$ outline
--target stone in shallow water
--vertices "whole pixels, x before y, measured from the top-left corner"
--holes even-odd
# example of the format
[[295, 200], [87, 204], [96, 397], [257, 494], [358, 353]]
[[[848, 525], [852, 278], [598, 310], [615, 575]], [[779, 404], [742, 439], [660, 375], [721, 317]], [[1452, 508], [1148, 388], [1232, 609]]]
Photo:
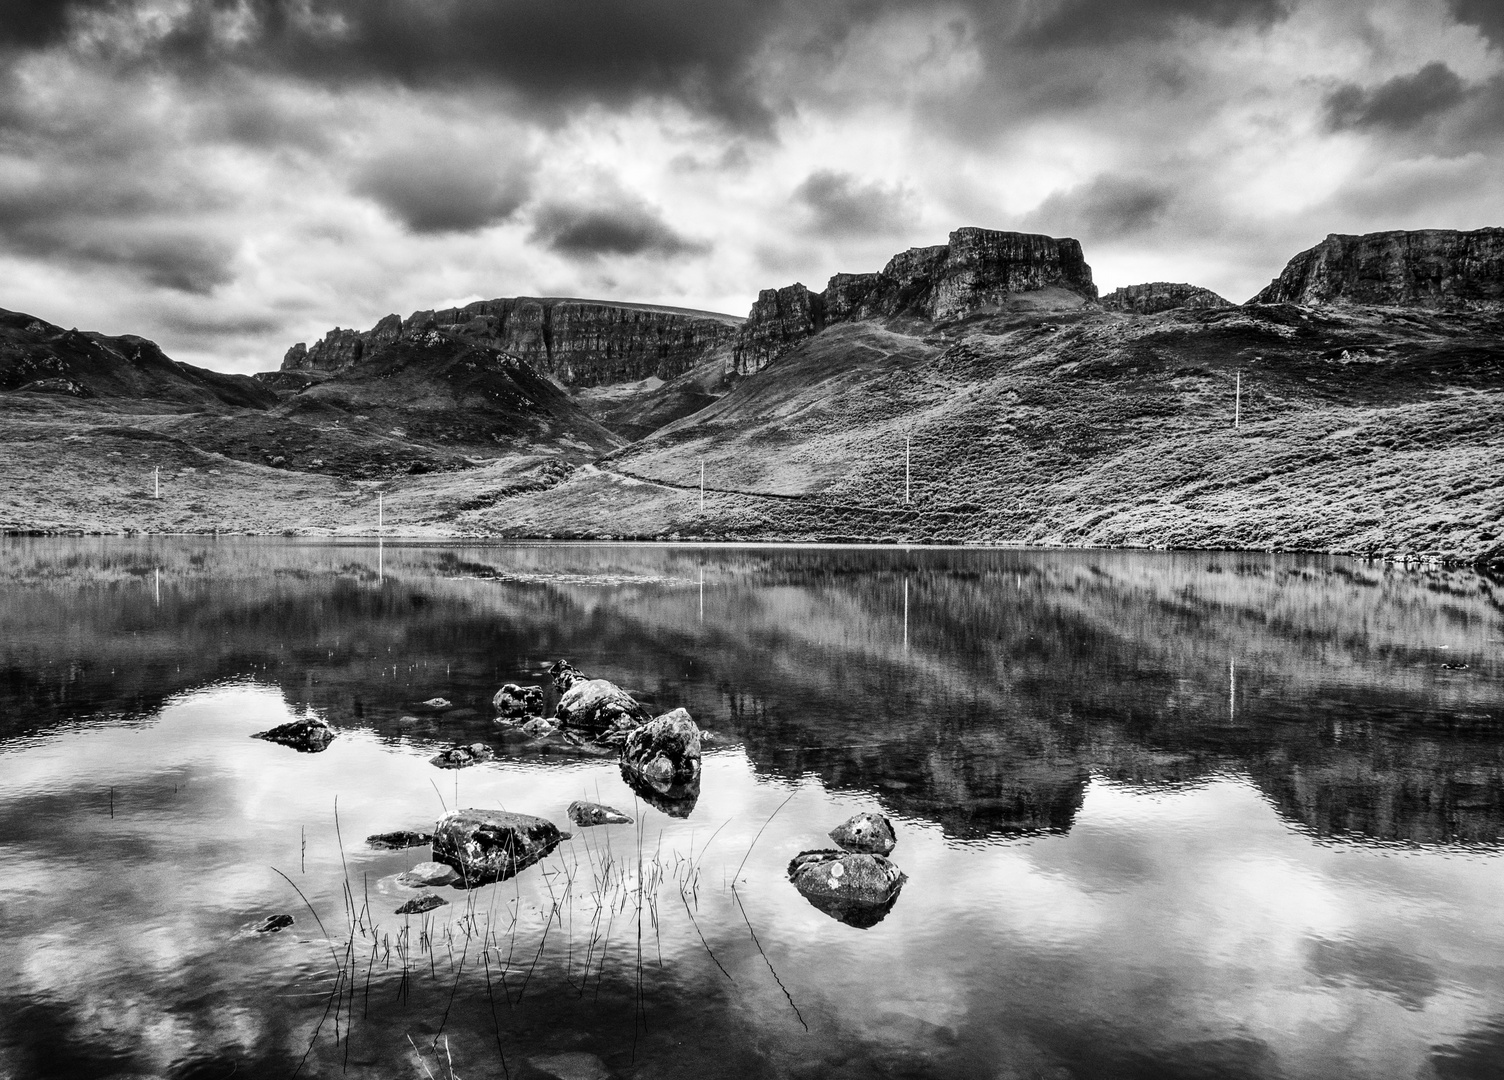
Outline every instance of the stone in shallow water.
[[457, 746], [439, 753], [430, 759], [430, 763], [440, 768], [455, 769], [466, 767], [480, 761], [491, 760], [496, 755], [490, 747], [482, 743], [474, 743], [467, 745]]
[[622, 747], [622, 764], [648, 785], [661, 793], [699, 781], [701, 767], [700, 731], [686, 710], [678, 708], [630, 731]]
[[442, 697], [433, 697], [420, 703], [423, 707], [437, 711], [451, 708], [452, 704], [449, 700]]
[[431, 844], [432, 837], [430, 833], [418, 831], [396, 831], [394, 832], [371, 835], [366, 838], [366, 843], [373, 848], [396, 850]]
[[292, 915], [282, 914], [275, 914], [267, 918], [253, 927], [255, 933], [276, 933], [293, 925], [294, 921]]
[[891, 822], [885, 815], [863, 812], [855, 815], [831, 831], [828, 835], [841, 848], [847, 851], [869, 853], [886, 856], [896, 847], [896, 836]]
[[611, 807], [592, 802], [576, 801], [569, 805], [567, 812], [572, 822], [579, 826], [584, 827], [611, 824], [624, 824], [633, 822], [634, 819]]
[[507, 879], [546, 856], [566, 837], [551, 821], [529, 815], [492, 810], [469, 808], [448, 814], [436, 824], [432, 846], [433, 858], [459, 871], [462, 886], [474, 886]]
[[824, 849], [802, 852], [789, 863], [788, 876], [796, 888], [811, 904], [832, 917], [853, 926], [867, 928], [881, 921], [892, 908], [907, 876], [882, 855]]
[[398, 877], [398, 882], [406, 887], [417, 888], [449, 885], [459, 880], [459, 874], [451, 867], [444, 863], [429, 861], [418, 864]]
[[301, 752], [310, 753], [323, 751], [335, 737], [336, 732], [327, 722], [315, 717], [308, 717], [277, 726], [265, 731], [254, 733], [252, 737], [290, 747]]
[[434, 894], [425, 894], [406, 902], [395, 910], [395, 914], [421, 914], [447, 904], [449, 902]]

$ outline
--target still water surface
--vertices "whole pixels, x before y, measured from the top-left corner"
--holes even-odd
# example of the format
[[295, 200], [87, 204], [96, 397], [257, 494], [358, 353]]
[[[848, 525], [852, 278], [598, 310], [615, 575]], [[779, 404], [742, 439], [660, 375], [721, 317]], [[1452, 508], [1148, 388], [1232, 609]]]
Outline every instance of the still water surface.
[[[0, 1077], [566, 1077], [1476, 1077], [1504, 1075], [1504, 664], [1504, 612], [1490, 582], [1466, 573], [1410, 573], [1341, 560], [1257, 555], [602, 546], [406, 546], [259, 541], [8, 540], [0, 550]], [[504, 681], [534, 683], [556, 658], [626, 687], [658, 712], [682, 705], [711, 733], [699, 800], [686, 819], [636, 800], [613, 764], [531, 751], [493, 722], [489, 698]], [[430, 826], [447, 806], [505, 807], [566, 823], [565, 806], [583, 797], [616, 805], [636, 824], [579, 830], [540, 865], [413, 917], [394, 914], [414, 893], [394, 880], [427, 852], [372, 850], [367, 834]], [[907, 883], [888, 917], [866, 930], [836, 922], [787, 883], [787, 861], [862, 809], [892, 817]], [[249, 735], [311, 712], [341, 732], [326, 752], [306, 755]], [[457, 772], [428, 764], [438, 749], [482, 740], [501, 756]], [[283, 933], [256, 935], [246, 927], [279, 912], [296, 920]], [[455, 707], [421, 715], [416, 704], [438, 695]]]

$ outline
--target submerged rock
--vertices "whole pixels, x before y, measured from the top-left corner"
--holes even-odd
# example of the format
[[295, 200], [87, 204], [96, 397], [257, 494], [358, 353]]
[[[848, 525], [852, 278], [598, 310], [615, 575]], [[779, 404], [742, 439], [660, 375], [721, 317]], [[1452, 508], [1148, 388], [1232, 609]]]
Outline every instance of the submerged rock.
[[892, 908], [907, 876], [882, 855], [826, 849], [802, 852], [789, 863], [788, 876], [795, 887], [811, 904], [832, 917], [853, 926], [867, 928], [882, 920]]
[[337, 734], [326, 721], [316, 717], [308, 717], [277, 726], [271, 729], [253, 734], [253, 738], [274, 742], [307, 753], [324, 751]]
[[432, 846], [433, 858], [458, 870], [463, 886], [473, 886], [506, 879], [545, 857], [566, 837], [552, 822], [534, 816], [500, 811], [470, 808], [450, 813], [436, 824]]
[[434, 697], [420, 703], [425, 708], [436, 711], [445, 710], [451, 708], [452, 704], [449, 700], [442, 697]]
[[468, 745], [460, 745], [441, 752], [430, 759], [430, 763], [440, 768], [455, 769], [466, 767], [480, 761], [492, 760], [495, 756], [494, 751], [484, 743], [473, 743]]
[[543, 707], [543, 689], [535, 686], [522, 686], [510, 683], [504, 685], [494, 696], [492, 700], [493, 707], [505, 718], [522, 718], [540, 714]]
[[622, 766], [635, 774], [645, 783], [661, 793], [698, 781], [701, 770], [701, 746], [699, 730], [686, 710], [678, 708], [629, 731], [622, 748]]
[[578, 826], [585, 827], [612, 824], [624, 824], [634, 822], [632, 818], [611, 807], [592, 802], [576, 801], [569, 805], [567, 812], [572, 822]]
[[885, 815], [863, 812], [855, 815], [831, 831], [828, 835], [841, 848], [851, 852], [863, 852], [886, 856], [896, 847], [896, 836], [890, 821]]
[[252, 926], [254, 932], [259, 934], [270, 933], [277, 933], [294, 924], [293, 916], [286, 914], [275, 914]]
[[451, 867], [444, 863], [431, 861], [418, 864], [398, 877], [398, 883], [409, 888], [435, 887], [453, 884], [460, 879], [460, 875]]
[[518, 727], [521, 732], [533, 738], [542, 738], [558, 730], [559, 725], [550, 719], [534, 716]]
[[448, 901], [434, 894], [425, 894], [405, 902], [394, 913], [404, 915], [425, 913], [438, 907], [447, 905]]
[[395, 850], [427, 845], [432, 842], [432, 835], [426, 832], [416, 831], [396, 831], [388, 833], [371, 835], [366, 838], [366, 843], [373, 848]]

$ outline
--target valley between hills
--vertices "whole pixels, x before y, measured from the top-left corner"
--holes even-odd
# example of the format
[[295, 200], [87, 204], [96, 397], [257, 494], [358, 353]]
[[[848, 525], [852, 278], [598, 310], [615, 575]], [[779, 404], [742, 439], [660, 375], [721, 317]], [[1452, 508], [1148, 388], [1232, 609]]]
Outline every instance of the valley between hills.
[[0, 530], [13, 533], [207, 533], [375, 535], [429, 537], [942, 543], [1300, 550], [1492, 563], [1504, 556], [1504, 229], [1334, 236], [1296, 257], [1258, 297], [1238, 305], [1190, 284], [1150, 283], [1099, 296], [1079, 243], [1032, 235], [959, 228], [946, 244], [899, 253], [881, 272], [836, 275], [821, 293], [799, 285], [763, 291], [746, 318], [665, 307], [567, 298], [508, 298], [384, 319], [367, 332], [334, 328], [318, 342], [290, 347], [280, 368], [250, 377], [215, 373], [174, 361], [148, 340], [65, 330], [21, 313], [0, 314]]

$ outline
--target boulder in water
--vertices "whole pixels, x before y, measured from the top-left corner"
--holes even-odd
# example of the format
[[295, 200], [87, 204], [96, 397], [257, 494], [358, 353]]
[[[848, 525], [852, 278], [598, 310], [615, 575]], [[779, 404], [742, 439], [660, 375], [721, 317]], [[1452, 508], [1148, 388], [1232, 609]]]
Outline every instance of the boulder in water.
[[462, 886], [474, 886], [507, 879], [548, 855], [568, 834], [561, 833], [552, 822], [533, 816], [502, 811], [472, 808], [454, 811], [436, 823], [432, 845], [433, 858], [459, 871]]
[[366, 843], [373, 848], [392, 850], [396, 850], [428, 845], [433, 840], [430, 833], [418, 831], [396, 831], [388, 833], [371, 835], [366, 838]]
[[686, 710], [678, 708], [629, 731], [623, 744], [621, 760], [624, 768], [636, 774], [644, 783], [661, 792], [698, 781], [701, 769], [701, 747], [699, 730]]
[[424, 894], [406, 902], [396, 909], [395, 913], [404, 915], [421, 914], [447, 904], [449, 902], [434, 894]]
[[557, 692], [561, 694], [567, 691], [574, 682], [588, 678], [567, 660], [562, 659], [555, 662], [547, 671]]
[[326, 721], [316, 717], [304, 717], [252, 735], [252, 737], [288, 746], [300, 752], [310, 753], [324, 751], [337, 733]]
[[455, 769], [466, 767], [479, 761], [492, 760], [495, 756], [494, 751], [484, 743], [474, 743], [467, 745], [460, 745], [441, 752], [430, 759], [430, 763], [440, 768]]
[[493, 697], [492, 704], [498, 713], [507, 718], [519, 719], [540, 714], [543, 708], [543, 690], [539, 687], [507, 683]]
[[863, 852], [886, 856], [896, 847], [896, 836], [890, 820], [885, 815], [863, 812], [855, 815], [831, 831], [828, 835], [841, 848], [850, 852]]
[[891, 910], [907, 876], [882, 855], [826, 849], [801, 852], [789, 863], [788, 876], [795, 887], [811, 904], [839, 921], [861, 928], [866, 928], [876, 924]]
[[564, 691], [555, 710], [557, 719], [564, 724], [593, 731], [626, 730], [641, 725], [650, 719], [648, 711], [626, 692], [608, 680], [579, 678], [571, 682], [568, 689]]
[[578, 826], [585, 827], [612, 824], [625, 824], [634, 822], [632, 818], [611, 807], [596, 803], [576, 800], [569, 805], [567, 812], [572, 822]]

